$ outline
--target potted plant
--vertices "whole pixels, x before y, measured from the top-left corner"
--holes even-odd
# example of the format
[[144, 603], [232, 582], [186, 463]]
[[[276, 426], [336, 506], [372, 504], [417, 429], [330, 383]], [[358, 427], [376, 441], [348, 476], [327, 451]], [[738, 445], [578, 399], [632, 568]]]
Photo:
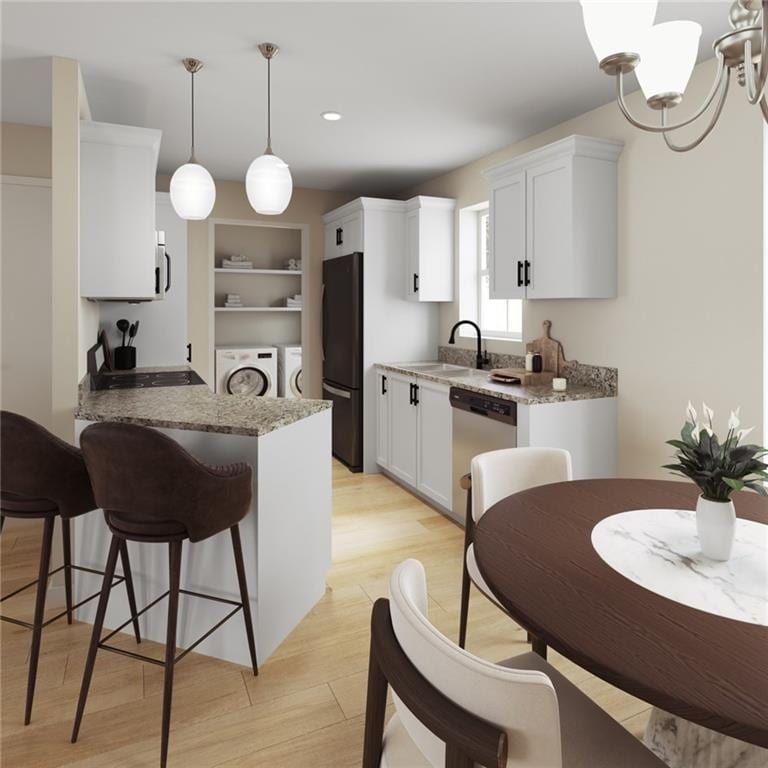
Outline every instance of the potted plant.
[[666, 441], [676, 449], [676, 463], [663, 466], [675, 474], [690, 478], [701, 490], [696, 509], [697, 530], [702, 554], [716, 560], [728, 560], [733, 544], [736, 517], [731, 495], [736, 490], [749, 489], [765, 496], [768, 473], [763, 457], [768, 451], [760, 446], [742, 443], [744, 439], [754, 428], [740, 429], [739, 408], [729, 416], [727, 437], [721, 442], [714, 431], [714, 413], [704, 402], [702, 421], [689, 401], [680, 439]]

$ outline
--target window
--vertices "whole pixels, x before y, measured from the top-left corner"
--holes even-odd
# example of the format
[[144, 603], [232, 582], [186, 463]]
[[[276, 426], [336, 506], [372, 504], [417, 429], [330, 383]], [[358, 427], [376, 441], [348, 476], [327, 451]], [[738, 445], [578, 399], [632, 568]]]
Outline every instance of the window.
[[522, 300], [490, 299], [489, 243], [490, 223], [489, 209], [485, 208], [477, 211], [477, 321], [484, 336], [492, 338], [500, 338], [516, 340], [522, 340]]

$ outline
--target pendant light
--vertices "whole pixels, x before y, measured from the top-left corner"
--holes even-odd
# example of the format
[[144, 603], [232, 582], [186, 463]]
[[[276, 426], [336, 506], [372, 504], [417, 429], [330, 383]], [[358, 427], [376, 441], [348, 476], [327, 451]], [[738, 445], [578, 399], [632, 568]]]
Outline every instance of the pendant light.
[[279, 51], [278, 46], [272, 43], [262, 43], [258, 47], [267, 62], [268, 79], [267, 98], [267, 145], [264, 153], [250, 164], [246, 176], [246, 191], [249, 203], [257, 213], [265, 215], [278, 215], [284, 212], [290, 202], [293, 187], [292, 178], [288, 165], [273, 153], [271, 145], [271, 60]]
[[170, 198], [174, 209], [181, 218], [187, 220], [202, 220], [209, 216], [214, 206], [216, 195], [215, 183], [207, 169], [197, 163], [195, 156], [194, 87], [195, 75], [203, 66], [203, 62], [193, 58], [184, 58], [182, 63], [191, 76], [191, 152], [189, 161], [174, 172], [170, 182]]

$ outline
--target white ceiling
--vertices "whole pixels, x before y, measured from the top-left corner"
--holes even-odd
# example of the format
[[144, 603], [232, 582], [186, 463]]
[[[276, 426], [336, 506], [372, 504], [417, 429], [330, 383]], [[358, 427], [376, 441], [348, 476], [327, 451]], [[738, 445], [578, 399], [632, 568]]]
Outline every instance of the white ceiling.
[[[160, 170], [168, 173], [187, 160], [189, 136], [189, 77], [178, 60], [187, 55], [203, 59], [206, 65], [197, 78], [197, 158], [219, 179], [243, 179], [250, 160], [262, 152], [265, 142], [266, 65], [254, 45], [265, 40], [278, 43], [282, 50], [273, 63], [273, 148], [291, 165], [295, 185], [370, 194], [392, 194], [602, 104], [613, 98], [613, 83], [598, 70], [582, 24], [579, 4], [572, 2], [209, 3], [2, 3], [2, 120], [23, 123], [50, 125], [50, 91], [47, 56], [56, 55], [79, 59], [94, 119], [163, 129]], [[704, 26], [700, 58], [710, 57], [712, 39], [726, 30], [728, 2], [677, 2], [661, 4], [656, 21], [692, 17]], [[345, 117], [334, 124], [320, 119], [321, 110], [338, 109]]]

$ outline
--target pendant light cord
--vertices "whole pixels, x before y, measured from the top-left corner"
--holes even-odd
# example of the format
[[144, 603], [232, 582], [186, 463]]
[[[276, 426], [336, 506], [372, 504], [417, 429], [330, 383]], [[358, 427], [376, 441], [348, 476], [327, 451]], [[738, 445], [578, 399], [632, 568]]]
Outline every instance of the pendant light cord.
[[191, 149], [190, 162], [196, 162], [195, 157], [195, 82], [195, 74], [193, 71], [191, 74]]
[[267, 137], [267, 143], [266, 154], [272, 154], [271, 141], [271, 58], [267, 58], [268, 72], [268, 91], [267, 120], [268, 124]]

